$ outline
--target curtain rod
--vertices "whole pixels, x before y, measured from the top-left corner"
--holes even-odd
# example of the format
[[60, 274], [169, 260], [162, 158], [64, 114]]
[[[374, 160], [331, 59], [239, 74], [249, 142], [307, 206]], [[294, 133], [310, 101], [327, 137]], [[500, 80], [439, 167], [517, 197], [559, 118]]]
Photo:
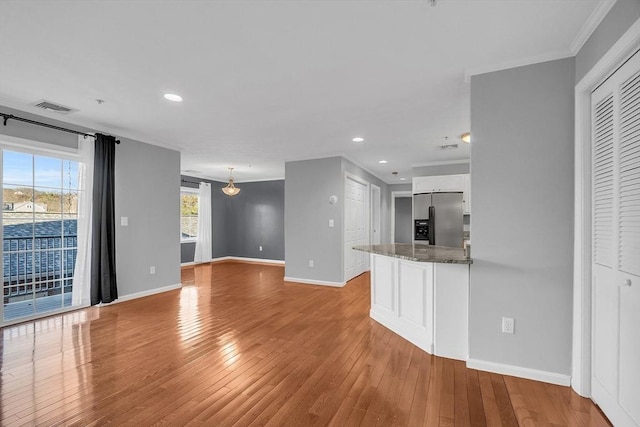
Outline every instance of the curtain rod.
[[[85, 133], [74, 130], [53, 125], [24, 118], [20, 117], [10, 114], [0, 113], [3, 118], [4, 124], [5, 127], [10, 119], [36, 125], [53, 129], [60, 131], [81, 135], [85, 137], [91, 137], [95, 138], [95, 135]], [[120, 144], [120, 140], [115, 140], [116, 144]]]
[[186, 180], [188, 179], [181, 178], [181, 182], [185, 183], [198, 184], [200, 183], [200, 181], [196, 182], [197, 181]]

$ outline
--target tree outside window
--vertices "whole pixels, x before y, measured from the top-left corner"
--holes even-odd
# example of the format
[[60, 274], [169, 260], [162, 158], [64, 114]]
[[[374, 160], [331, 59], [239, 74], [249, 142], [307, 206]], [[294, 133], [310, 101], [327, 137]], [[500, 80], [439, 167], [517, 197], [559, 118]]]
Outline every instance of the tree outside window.
[[197, 189], [193, 189], [181, 188], [181, 241], [195, 241], [197, 236], [198, 208], [199, 197], [198, 196]]

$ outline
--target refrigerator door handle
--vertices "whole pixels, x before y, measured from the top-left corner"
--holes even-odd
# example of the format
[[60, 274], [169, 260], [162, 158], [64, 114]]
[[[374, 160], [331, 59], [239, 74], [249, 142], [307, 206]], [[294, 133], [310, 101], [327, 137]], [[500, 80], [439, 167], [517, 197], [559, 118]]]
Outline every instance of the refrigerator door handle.
[[431, 245], [435, 245], [435, 206], [429, 206], [429, 223], [428, 227], [429, 233], [429, 244]]

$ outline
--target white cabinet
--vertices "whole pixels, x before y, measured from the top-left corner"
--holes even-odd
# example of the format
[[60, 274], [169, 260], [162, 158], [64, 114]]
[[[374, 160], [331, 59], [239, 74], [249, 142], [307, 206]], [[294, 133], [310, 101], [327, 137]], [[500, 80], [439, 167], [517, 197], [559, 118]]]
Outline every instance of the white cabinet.
[[471, 210], [470, 179], [470, 174], [459, 174], [455, 175], [430, 176], [420, 177], [413, 177], [413, 193], [415, 194], [435, 192], [463, 192], [463, 210], [465, 214], [470, 214]]
[[436, 191], [440, 192], [453, 191], [463, 191], [464, 185], [464, 175], [445, 175], [436, 177], [438, 187]]
[[371, 304], [370, 317], [430, 354], [466, 361], [468, 355], [468, 305], [469, 265], [463, 264], [416, 262], [380, 255], [371, 254]]
[[413, 177], [413, 193], [416, 194], [421, 193], [425, 193], [437, 191], [436, 189], [438, 185], [438, 176], [429, 176], [425, 177]]
[[458, 175], [449, 175], [435, 176], [417, 177], [413, 178], [413, 193], [415, 194], [419, 193], [438, 192], [459, 191], [463, 191], [464, 185], [464, 174], [460, 174]]

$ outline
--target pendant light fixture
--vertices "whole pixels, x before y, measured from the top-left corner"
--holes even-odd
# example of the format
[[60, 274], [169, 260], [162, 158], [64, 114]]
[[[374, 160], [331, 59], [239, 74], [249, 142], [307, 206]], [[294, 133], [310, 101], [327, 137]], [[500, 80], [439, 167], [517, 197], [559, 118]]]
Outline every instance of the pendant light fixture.
[[222, 188], [223, 193], [230, 197], [232, 197], [236, 195], [240, 192], [240, 188], [235, 187], [234, 182], [232, 175], [232, 172], [234, 168], [230, 167], [229, 170], [230, 170], [230, 174], [229, 181], [227, 185], [227, 186]]

